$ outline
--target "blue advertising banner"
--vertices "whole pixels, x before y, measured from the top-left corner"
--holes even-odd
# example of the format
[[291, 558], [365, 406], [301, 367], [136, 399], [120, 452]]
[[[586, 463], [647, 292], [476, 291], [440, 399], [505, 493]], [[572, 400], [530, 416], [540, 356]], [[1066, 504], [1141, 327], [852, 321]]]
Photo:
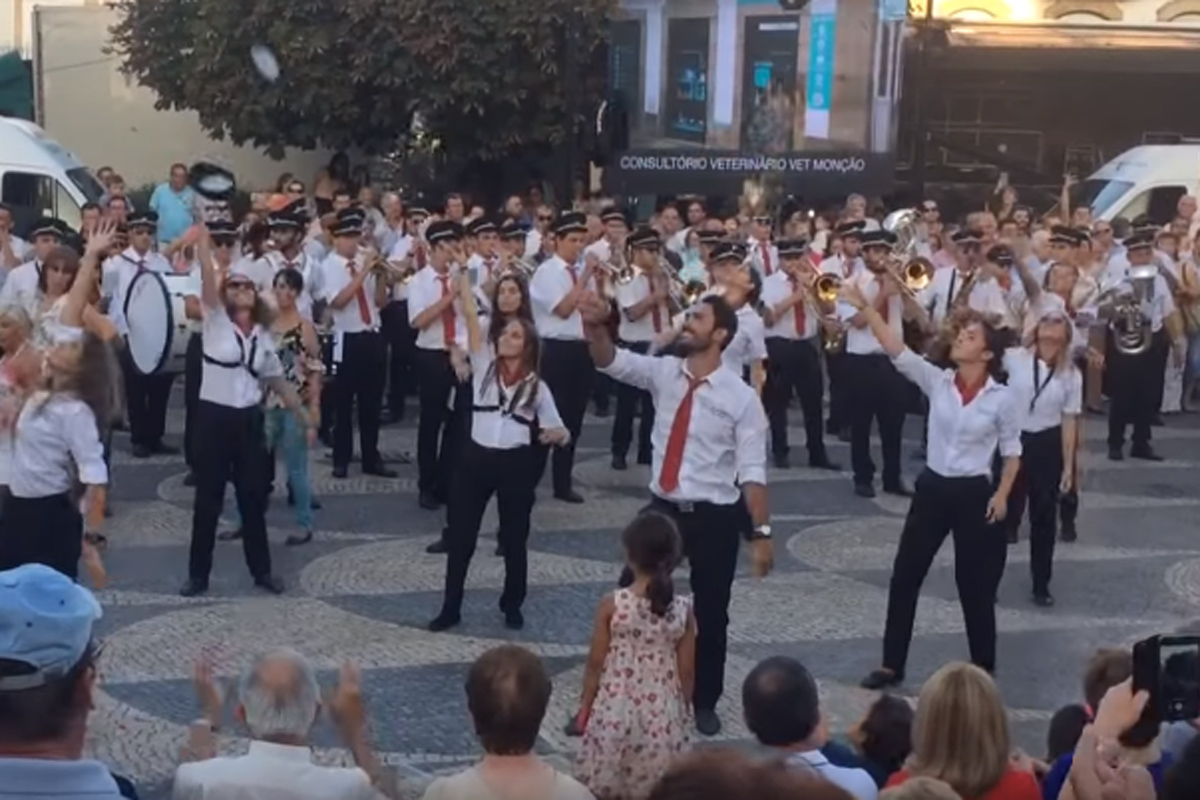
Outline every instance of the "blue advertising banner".
[[834, 81], [834, 58], [836, 43], [837, 16], [835, 2], [814, 3], [810, 19], [809, 62], [806, 97], [805, 136], [828, 139], [830, 127], [830, 114]]

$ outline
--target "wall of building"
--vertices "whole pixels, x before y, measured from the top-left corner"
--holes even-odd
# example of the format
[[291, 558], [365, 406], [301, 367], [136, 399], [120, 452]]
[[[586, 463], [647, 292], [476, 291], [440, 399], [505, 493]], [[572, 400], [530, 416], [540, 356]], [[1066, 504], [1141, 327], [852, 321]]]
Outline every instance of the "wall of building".
[[[1200, 0], [933, 0], [934, 15], [938, 17], [971, 20], [1017, 21], [1058, 20], [1072, 22], [1094, 22], [1111, 21], [1134, 25], [1148, 25], [1161, 23], [1200, 24]], [[914, 0], [914, 13], [924, 15], [927, 0]]]

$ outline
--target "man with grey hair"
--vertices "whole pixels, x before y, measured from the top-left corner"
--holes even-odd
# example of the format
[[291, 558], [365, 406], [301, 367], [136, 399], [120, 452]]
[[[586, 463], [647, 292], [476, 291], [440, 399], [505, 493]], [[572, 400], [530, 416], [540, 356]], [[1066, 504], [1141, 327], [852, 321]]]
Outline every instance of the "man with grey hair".
[[363, 800], [394, 792], [376, 788], [384, 776], [380, 765], [368, 746], [358, 670], [351, 665], [343, 666], [339, 683], [327, 708], [358, 768], [325, 767], [314, 764], [307, 738], [323, 706], [315, 674], [307, 660], [293, 650], [281, 649], [260, 655], [241, 677], [236, 715], [253, 737], [247, 755], [235, 757], [215, 757], [215, 734], [220, 724], [222, 701], [207, 664], [197, 664], [194, 681], [204, 716], [192, 725], [191, 735], [182, 757], [185, 762], [177, 770], [173, 792], [174, 800], [272, 800], [283, 797], [293, 800]]

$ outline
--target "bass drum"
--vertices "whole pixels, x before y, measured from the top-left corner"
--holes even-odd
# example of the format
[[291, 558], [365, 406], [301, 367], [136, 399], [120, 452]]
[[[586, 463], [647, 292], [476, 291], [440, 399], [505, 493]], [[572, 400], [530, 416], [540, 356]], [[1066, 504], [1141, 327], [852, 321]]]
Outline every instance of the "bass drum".
[[190, 285], [190, 276], [176, 275], [162, 275], [148, 270], [136, 275], [130, 283], [125, 299], [123, 311], [128, 331], [126, 338], [128, 351], [133, 367], [142, 375], [183, 372], [189, 327], [185, 312], [184, 290]]

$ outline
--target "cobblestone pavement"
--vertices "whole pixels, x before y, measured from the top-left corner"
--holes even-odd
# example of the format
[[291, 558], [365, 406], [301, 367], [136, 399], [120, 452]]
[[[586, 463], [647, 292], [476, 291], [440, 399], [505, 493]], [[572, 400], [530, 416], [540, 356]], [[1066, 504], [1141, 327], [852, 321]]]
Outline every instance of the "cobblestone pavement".
[[[313, 659], [330, 685], [343, 658], [362, 664], [374, 743], [416, 794], [432, 776], [469, 764], [476, 754], [461, 684], [473, 657], [500, 642], [517, 641], [542, 655], [553, 674], [555, 688], [540, 747], [551, 757], [567, 763], [573, 744], [559, 733], [577, 700], [593, 611], [618, 574], [618, 531], [644, 502], [647, 467], [614, 473], [608, 463], [609, 420], [588, 418], [575, 473], [588, 502], [576, 507], [552, 500], [545, 488], [535, 510], [525, 631], [506, 631], [496, 607], [503, 563], [491, 554], [495, 512], [490, 510], [470, 576], [463, 625], [451, 633], [432, 635], [422, 627], [439, 609], [443, 561], [423, 551], [441, 528], [442, 515], [417, 508], [414, 466], [399, 466], [399, 479], [332, 479], [324, 451], [314, 454], [314, 489], [324, 504], [313, 543], [297, 549], [281, 546], [294, 520], [278, 491], [269, 518], [276, 570], [289, 583], [286, 595], [273, 598], [253, 590], [238, 544], [218, 543], [211, 593], [203, 599], [184, 600], [175, 593], [185, 576], [191, 505], [181, 457], [129, 458], [126, 441], [118, 441], [108, 563], [112, 586], [99, 594], [104, 604], [102, 692], [91, 727], [92, 752], [137, 781], [145, 797], [166, 797], [179, 746], [196, 711], [188, 677], [192, 659], [202, 652], [215, 656], [220, 674], [232, 678], [253, 652], [288, 644]], [[1104, 460], [1102, 422], [1088, 418], [1079, 543], [1059, 546], [1053, 587], [1059, 604], [1047, 611], [1029, 603], [1028, 545], [1013, 547], [1000, 593], [998, 674], [1018, 741], [1040, 753], [1046, 722], [1055, 707], [1078, 698], [1080, 665], [1094, 648], [1188, 625], [1200, 616], [1200, 541], [1195, 523], [1200, 494], [1200, 420], [1183, 417], [1154, 432], [1164, 463]], [[872, 698], [856, 681], [878, 662], [890, 566], [907, 501], [884, 496], [872, 501], [854, 497], [846, 475], [796, 468], [769, 475], [778, 568], [767, 580], [752, 579], [744, 563], [734, 588], [725, 696], [720, 705], [725, 741], [745, 741], [738, 688], [745, 673], [763, 656], [782, 653], [798, 656], [817, 676], [835, 730], [853, 723]], [[948, 543], [925, 584], [905, 692], [915, 694], [923, 680], [944, 661], [967, 656]], [[415, 429], [408, 422], [383, 431], [385, 458], [415, 450]], [[316, 733], [321, 757], [337, 762], [345, 758], [327, 724]], [[911, 479], [921, 466], [909, 456], [920, 434], [919, 420], [909, 419], [904, 465]], [[234, 753], [246, 743], [232, 730], [222, 744]], [[173, 410], [169, 432], [178, 440], [182, 415]], [[848, 446], [835, 442], [830, 453], [848, 463]], [[803, 429], [792, 429], [792, 442], [803, 442]]]

